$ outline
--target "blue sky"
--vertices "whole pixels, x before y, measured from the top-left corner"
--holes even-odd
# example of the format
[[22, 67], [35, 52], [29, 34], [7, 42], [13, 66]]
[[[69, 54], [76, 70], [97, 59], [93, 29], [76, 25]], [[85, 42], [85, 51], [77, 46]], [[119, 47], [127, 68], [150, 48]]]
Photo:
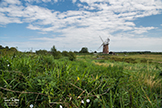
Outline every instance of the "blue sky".
[[100, 36], [105, 40], [110, 37], [110, 46], [109, 44], [110, 51], [145, 51], [162, 52], [162, 0], [97, 0], [0, 0], [0, 45], [5, 46], [14, 47], [18, 47], [18, 50], [23, 51], [35, 50], [44, 49], [49, 50], [54, 45], [58, 50], [63, 51], [63, 50], [70, 51], [79, 51], [83, 47], [87, 47], [91, 51], [102, 51], [102, 48], [97, 50], [102, 43], [99, 37]]

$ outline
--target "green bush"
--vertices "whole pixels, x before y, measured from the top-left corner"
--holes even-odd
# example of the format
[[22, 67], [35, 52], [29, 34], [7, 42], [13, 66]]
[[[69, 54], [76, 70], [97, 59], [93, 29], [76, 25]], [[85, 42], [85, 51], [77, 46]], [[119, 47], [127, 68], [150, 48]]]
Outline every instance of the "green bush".
[[73, 61], [77, 58], [76, 57], [75, 53], [70, 51], [68, 55], [69, 59], [69, 60]]
[[46, 55], [48, 54], [47, 50], [39, 50], [35, 52], [37, 53], [35, 54]]
[[62, 55], [68, 57], [69, 55], [70, 54], [66, 51], [64, 51], [63, 50]]
[[62, 56], [60, 51], [57, 51], [57, 50], [54, 45], [51, 49], [51, 52], [54, 58], [57, 59], [61, 58]]

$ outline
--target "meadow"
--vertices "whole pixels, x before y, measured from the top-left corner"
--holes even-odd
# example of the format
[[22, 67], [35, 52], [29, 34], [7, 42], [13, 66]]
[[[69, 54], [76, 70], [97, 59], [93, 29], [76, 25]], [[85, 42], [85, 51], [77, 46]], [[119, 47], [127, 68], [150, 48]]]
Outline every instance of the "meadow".
[[11, 107], [24, 108], [28, 108], [32, 107], [37, 108], [158, 108], [162, 107], [162, 55], [152, 54], [142, 54], [126, 55], [122, 54], [116, 55], [90, 54], [77, 54], [75, 60], [69, 60], [68, 57], [64, 56], [58, 59], [54, 58], [51, 54], [42, 55], [33, 53], [20, 53], [16, 52], [18, 53], [2, 54], [0, 56], [0, 106], [9, 108]]

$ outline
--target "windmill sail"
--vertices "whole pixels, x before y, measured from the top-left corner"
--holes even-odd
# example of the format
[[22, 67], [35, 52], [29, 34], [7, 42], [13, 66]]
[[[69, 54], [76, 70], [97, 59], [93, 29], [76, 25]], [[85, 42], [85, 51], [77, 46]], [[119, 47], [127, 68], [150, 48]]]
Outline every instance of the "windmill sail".
[[101, 46], [97, 49], [99, 50], [103, 45], [102, 43]]
[[99, 36], [102, 42], [104, 43], [103, 38], [102, 40], [101, 36]]

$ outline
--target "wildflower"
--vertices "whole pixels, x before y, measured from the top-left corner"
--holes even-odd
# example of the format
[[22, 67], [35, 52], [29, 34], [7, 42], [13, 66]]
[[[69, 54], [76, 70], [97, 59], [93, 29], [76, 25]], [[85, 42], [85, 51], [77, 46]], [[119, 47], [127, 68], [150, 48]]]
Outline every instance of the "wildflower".
[[81, 98], [79, 95], [77, 98]]
[[61, 106], [60, 104], [60, 108], [63, 108], [62, 104]]
[[71, 101], [72, 97], [71, 96], [69, 100]]
[[80, 80], [79, 76], [78, 78], [77, 76], [77, 81]]
[[9, 67], [11, 65], [8, 64], [7, 66]]
[[90, 101], [90, 99], [87, 99], [86, 102], [89, 103]]
[[84, 101], [82, 99], [81, 102], [82, 103], [84, 104]]
[[33, 108], [33, 104], [32, 105], [31, 103], [30, 108]]

